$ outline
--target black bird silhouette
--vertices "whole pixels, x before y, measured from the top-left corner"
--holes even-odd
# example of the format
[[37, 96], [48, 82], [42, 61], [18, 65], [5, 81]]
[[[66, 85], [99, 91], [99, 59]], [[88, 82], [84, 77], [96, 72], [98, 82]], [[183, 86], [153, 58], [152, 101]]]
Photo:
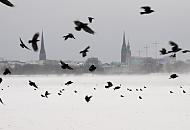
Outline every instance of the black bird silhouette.
[[125, 97], [122, 95], [120, 95], [120, 97]]
[[0, 80], [0, 85], [2, 83], [3, 79], [1, 77]]
[[140, 87], [140, 91], [144, 91], [141, 89]]
[[3, 73], [3, 75], [11, 74], [11, 72], [7, 67]]
[[4, 103], [0, 97], [0, 101], [4, 106]]
[[92, 17], [88, 17], [89, 22], [92, 23], [92, 19], [93, 20], [95, 19]]
[[63, 69], [67, 69], [72, 70], [74, 69], [72, 68], [67, 64], [62, 61], [60, 61], [61, 65], [62, 70]]
[[75, 29], [78, 31], [81, 31], [82, 28], [85, 32], [92, 34], [96, 33], [89, 27], [88, 28], [88, 24], [86, 23], [81, 22], [77, 20], [78, 21], [74, 21], [75, 25], [76, 25]]
[[34, 88], [38, 89], [38, 86], [35, 84], [36, 83], [29, 80], [29, 85], [34, 87]]
[[90, 51], [87, 50], [91, 47], [89, 46], [88, 46], [83, 50], [79, 52], [83, 55], [81, 56], [84, 57], [88, 54], [86, 53]]
[[112, 82], [108, 82], [106, 83], [109, 85], [105, 86], [105, 88], [109, 88], [113, 86]]
[[170, 91], [170, 93], [173, 93], [173, 91]]
[[182, 53], [185, 53], [190, 52], [190, 50], [183, 50]]
[[173, 74], [169, 76], [171, 77], [168, 79], [174, 79], [178, 77], [178, 75], [177, 74]]
[[169, 56], [172, 58], [175, 58], [176, 57], [176, 53], [173, 54]]
[[70, 38], [75, 39], [74, 35], [71, 33], [66, 34], [68, 35], [63, 36], [64, 40], [66, 40]]
[[14, 7], [14, 6], [10, 1], [6, 0], [0, 0], [0, 2], [10, 7]]
[[135, 90], [138, 91], [138, 89]]
[[39, 35], [38, 31], [37, 33], [35, 33], [32, 39], [32, 40], [27, 41], [32, 44], [32, 47], [34, 51], [38, 51], [38, 47], [37, 43], [39, 40], [38, 39]]
[[47, 90], [44, 95], [40, 95], [43, 97], [49, 98], [48, 97], [51, 93], [50, 94]]
[[28, 48], [24, 43], [20, 37], [20, 42], [21, 42], [20, 46], [23, 48], [25, 48], [29, 50], [32, 50]]
[[156, 12], [150, 8], [152, 7], [147, 6], [143, 6], [143, 7], [140, 8], [145, 10], [143, 11], [145, 12], [140, 12], [141, 15], [146, 14], [151, 14], [149, 13]]
[[59, 97], [61, 94], [62, 93], [58, 93]]
[[92, 96], [87, 96], [89, 95], [85, 96], [86, 103], [87, 102], [89, 102], [91, 100]]
[[178, 47], [178, 46], [175, 42], [171, 41], [169, 41], [169, 43], [172, 47], [170, 52], [169, 50], [168, 53], [177, 53], [177, 52], [182, 50], [182, 49]]
[[183, 93], [186, 93], [185, 89], [184, 91], [183, 89]]
[[75, 93], [77, 93], [76, 89], [74, 92]]
[[147, 88], [145, 85], [144, 88]]
[[142, 99], [141, 95], [140, 97], [139, 95], [139, 99]]
[[95, 90], [96, 90], [96, 88], [92, 88]]
[[115, 88], [114, 86], [114, 90], [120, 89], [121, 87], [120, 86], [116, 86]]
[[161, 55], [163, 55], [168, 54], [166, 49], [164, 48], [161, 49], [163, 50], [160, 50]]
[[89, 71], [92, 72], [96, 70], [96, 67], [93, 65], [92, 64], [89, 68]]
[[72, 81], [69, 81], [64, 84], [68, 86], [73, 83]]

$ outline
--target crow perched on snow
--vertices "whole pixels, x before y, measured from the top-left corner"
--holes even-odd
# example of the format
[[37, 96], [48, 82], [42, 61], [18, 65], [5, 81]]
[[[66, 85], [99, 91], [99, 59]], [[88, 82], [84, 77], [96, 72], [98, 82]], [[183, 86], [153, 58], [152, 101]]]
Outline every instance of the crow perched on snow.
[[10, 7], [14, 7], [14, 6], [10, 1], [6, 0], [0, 0], [0, 2]]
[[106, 83], [109, 85], [105, 86], [105, 88], [109, 88], [113, 86], [112, 82], [108, 82]]
[[143, 7], [140, 8], [145, 10], [143, 11], [145, 12], [140, 12], [141, 15], [146, 14], [151, 14], [149, 13], [156, 12], [150, 8], [152, 7], [147, 6], [143, 6]]
[[38, 39], [39, 35], [38, 31], [37, 33], [35, 33], [32, 39], [32, 40], [27, 41], [32, 44], [32, 47], [34, 51], [38, 51], [38, 47], [37, 43], [39, 40]]
[[89, 102], [91, 100], [92, 96], [87, 96], [89, 95], [85, 96], [86, 103], [87, 102]]
[[169, 76], [171, 77], [168, 79], [174, 79], [178, 77], [178, 75], [177, 74], [173, 74]]
[[85, 32], [92, 34], [96, 33], [89, 27], [88, 28], [88, 24], [86, 23], [81, 22], [77, 20], [78, 21], [74, 21], [75, 25], [76, 25], [75, 29], [78, 31], [81, 31], [82, 28]]
[[64, 84], [68, 86], [73, 83], [72, 81], [69, 81]]
[[79, 52], [83, 55], [81, 56], [84, 57], [88, 54], [86, 53], [90, 51], [87, 50], [91, 47], [89, 46], [88, 46], [83, 50]]
[[71, 38], [75, 39], [74, 35], [71, 33], [66, 34], [68, 35], [63, 36], [64, 40], [68, 40], [66, 39]]

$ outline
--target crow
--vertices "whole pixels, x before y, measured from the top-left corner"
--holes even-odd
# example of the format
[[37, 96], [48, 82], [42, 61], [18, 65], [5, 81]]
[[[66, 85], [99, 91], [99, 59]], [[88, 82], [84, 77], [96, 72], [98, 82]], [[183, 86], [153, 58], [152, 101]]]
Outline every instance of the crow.
[[6, 0], [0, 0], [0, 2], [10, 7], [14, 7], [14, 6], [10, 1]]
[[86, 53], [90, 51], [87, 50], [91, 47], [89, 46], [88, 46], [83, 50], [79, 52], [83, 55], [81, 56], [84, 57], [88, 54]]
[[182, 49], [178, 47], [178, 46], [175, 42], [171, 41], [169, 41], [169, 43], [172, 47], [170, 52], [169, 50], [168, 53], [177, 53], [177, 52], [182, 50]]
[[85, 96], [86, 103], [87, 102], [89, 102], [91, 100], [92, 96], [87, 96], [89, 95]]
[[185, 89], [184, 91], [183, 89], [183, 93], [186, 93]]
[[32, 50], [28, 48], [24, 43], [20, 37], [20, 42], [21, 42], [20, 46], [23, 48], [25, 48], [29, 50]]
[[93, 20], [95, 19], [92, 17], [88, 17], [89, 22], [92, 23], [92, 19]]
[[38, 47], [37, 43], [39, 40], [38, 39], [39, 35], [38, 31], [37, 33], [35, 33], [31, 41], [30, 39], [29, 41], [27, 42], [32, 44], [32, 47], [34, 51], [38, 51]]
[[152, 7], [147, 6], [143, 6], [143, 7], [140, 8], [145, 10], [143, 11], [145, 12], [140, 12], [141, 15], [146, 14], [151, 14], [149, 13], [156, 12], [150, 8]]
[[67, 64], [62, 61], [60, 61], [61, 65], [62, 70], [63, 69], [67, 69], [72, 70], [74, 69]]
[[171, 77], [168, 79], [174, 79], [178, 77], [178, 75], [177, 74], [173, 74], [169, 76]]
[[74, 92], [75, 93], [77, 93], [76, 89]]
[[35, 84], [36, 83], [29, 80], [29, 85], [34, 87], [34, 88], [38, 89], [38, 86]]
[[78, 21], [74, 21], [75, 25], [76, 25], [75, 29], [78, 31], [81, 31], [82, 28], [85, 32], [92, 34], [96, 33], [89, 27], [88, 28], [88, 24], [86, 23], [81, 22], [77, 20]]
[[106, 83], [109, 85], [105, 86], [105, 88], [109, 88], [113, 86], [112, 82], [108, 82]]
[[164, 48], [161, 49], [163, 50], [160, 50], [161, 55], [163, 55], [168, 54], [166, 49]]
[[117, 86], [113, 89], [116, 90], [122, 88], [119, 86]]
[[125, 97], [122, 95], [120, 95], [120, 97]]
[[96, 70], [96, 67], [93, 65], [92, 64], [89, 68], [89, 71], [92, 72]]
[[48, 95], [52, 94], [51, 93], [50, 94], [47, 90], [44, 95], [40, 95], [43, 97], [49, 98], [48, 97]]
[[170, 91], [170, 93], [173, 93], [173, 91]]
[[64, 84], [68, 86], [73, 83], [72, 81], [69, 81]]
[[11, 74], [11, 72], [7, 67], [3, 73], [3, 75]]
[[66, 34], [68, 35], [63, 36], [64, 40], [66, 40], [70, 38], [71, 38], [75, 39], [74, 35], [71, 33]]

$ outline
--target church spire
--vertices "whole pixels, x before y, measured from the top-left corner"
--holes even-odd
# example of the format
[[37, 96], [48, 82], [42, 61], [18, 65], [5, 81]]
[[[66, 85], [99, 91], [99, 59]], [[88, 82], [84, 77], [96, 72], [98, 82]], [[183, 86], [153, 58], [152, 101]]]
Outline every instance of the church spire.
[[44, 43], [43, 30], [42, 30], [41, 43], [41, 50], [40, 51], [39, 60], [46, 60], [46, 55]]
[[121, 52], [121, 63], [125, 64], [126, 62], [126, 57], [127, 55], [126, 54], [127, 50], [125, 36], [125, 31], [123, 34], [123, 42]]

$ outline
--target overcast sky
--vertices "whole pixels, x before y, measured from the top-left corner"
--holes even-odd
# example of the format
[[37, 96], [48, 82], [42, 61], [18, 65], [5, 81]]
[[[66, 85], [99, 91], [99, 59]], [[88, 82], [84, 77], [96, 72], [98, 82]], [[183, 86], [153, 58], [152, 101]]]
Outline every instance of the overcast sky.
[[[190, 49], [190, 1], [186, 0], [142, 0], [138, 1], [134, 0], [10, 0], [17, 7], [11, 8], [0, 3], [0, 57], [12, 60], [21, 60], [23, 61], [38, 60], [38, 53], [22, 49], [19, 45], [19, 37], [22, 37], [23, 41], [27, 42], [32, 37], [35, 32], [41, 32], [42, 28], [44, 30], [45, 46], [48, 59], [67, 60], [84, 60], [90, 57], [98, 57], [102, 62], [120, 61], [120, 51], [121, 49], [123, 32], [126, 31], [126, 40], [130, 40], [132, 55], [137, 56], [139, 48], [141, 51], [141, 55], [145, 57], [145, 49], [146, 43], [149, 47], [148, 55], [154, 57], [155, 57], [155, 47], [151, 44], [156, 42], [160, 43], [159, 48], [165, 47], [169, 49], [168, 41], [172, 40], [178, 43], [181, 48]], [[94, 36], [82, 31], [80, 32], [75, 31], [73, 20], [80, 20], [84, 22], [88, 21], [87, 16], [91, 16], [95, 18], [94, 22], [88, 26], [94, 29], [96, 33]], [[156, 12], [149, 15], [140, 16], [139, 12], [142, 11], [139, 7], [147, 5], [151, 6]], [[86, 58], [82, 58], [78, 51], [84, 49], [88, 44], [91, 48]], [[69, 32], [74, 34], [77, 40], [73, 40], [63, 41], [65, 40], [61, 37]], [[181, 59], [184, 58], [188, 58], [190, 54], [182, 54], [180, 53], [178, 57]]]

